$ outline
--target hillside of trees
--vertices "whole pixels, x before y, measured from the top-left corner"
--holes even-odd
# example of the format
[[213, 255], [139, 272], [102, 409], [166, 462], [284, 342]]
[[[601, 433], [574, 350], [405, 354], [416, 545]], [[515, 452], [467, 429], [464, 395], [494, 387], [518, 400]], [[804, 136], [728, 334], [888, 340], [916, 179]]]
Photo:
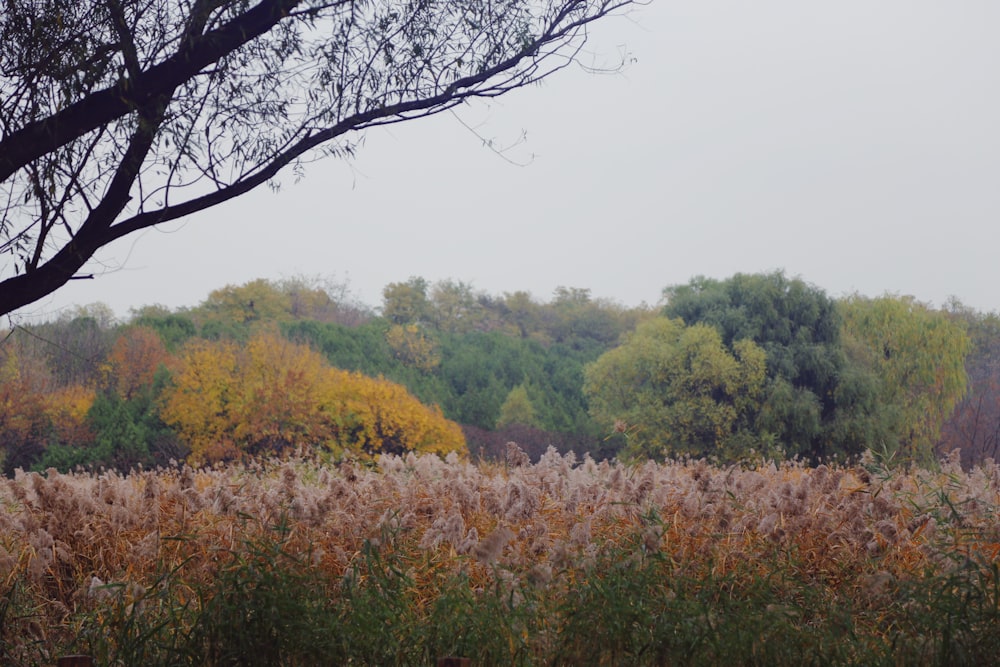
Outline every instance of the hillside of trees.
[[497, 458], [512, 439], [535, 459], [548, 447], [601, 459], [711, 457], [726, 463], [763, 457], [842, 461], [869, 450], [889, 464], [927, 463], [959, 447], [966, 465], [996, 456], [1000, 440], [1000, 318], [951, 303], [939, 309], [902, 296], [832, 298], [819, 288], [778, 272], [716, 279], [699, 278], [665, 289], [661, 305], [632, 307], [593, 297], [588, 289], [558, 288], [547, 302], [522, 291], [491, 296], [457, 280], [431, 283], [419, 278], [387, 285], [377, 310], [357, 302], [345, 287], [307, 280], [257, 281], [215, 290], [198, 306], [174, 310], [145, 305], [120, 322], [105, 306], [92, 305], [41, 324], [12, 326], [0, 346], [0, 459], [5, 475], [17, 469], [128, 468], [184, 462], [210, 464], [263, 455], [316, 453], [334, 458], [370, 459], [380, 453], [433, 452], [443, 455]]

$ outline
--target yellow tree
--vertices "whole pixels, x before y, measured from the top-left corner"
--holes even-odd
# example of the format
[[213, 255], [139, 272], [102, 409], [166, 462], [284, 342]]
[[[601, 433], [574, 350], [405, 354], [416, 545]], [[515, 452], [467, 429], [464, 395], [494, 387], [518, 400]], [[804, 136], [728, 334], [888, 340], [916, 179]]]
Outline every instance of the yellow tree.
[[333, 435], [333, 429], [321, 399], [328, 363], [320, 354], [306, 346], [292, 343], [275, 333], [264, 333], [253, 337], [239, 355], [238, 378], [238, 391], [232, 395], [229, 413], [236, 441], [243, 444], [243, 450], [251, 454], [280, 452], [298, 444], [317, 444], [329, 441]]
[[433, 339], [424, 332], [420, 325], [414, 324], [394, 324], [388, 330], [385, 335], [387, 343], [393, 351], [395, 356], [404, 364], [425, 372], [430, 372], [440, 364], [441, 356]]
[[390, 283], [384, 287], [382, 313], [385, 318], [394, 324], [408, 324], [425, 322], [431, 318], [432, 305], [428, 297], [428, 284], [425, 279], [418, 277], [411, 277], [406, 283]]
[[527, 392], [527, 384], [523, 383], [513, 388], [509, 393], [500, 408], [500, 415], [497, 421], [497, 429], [516, 424], [538, 427], [534, 407]]
[[175, 365], [171, 385], [163, 392], [160, 418], [175, 429], [179, 436], [191, 449], [190, 459], [196, 463], [212, 460], [223, 460], [240, 457], [240, 450], [235, 440], [230, 412], [232, 397], [238, 393], [238, 348], [234, 342], [194, 340], [185, 347]]
[[212, 291], [207, 299], [194, 311], [198, 318], [207, 321], [222, 321], [234, 323], [242, 323], [254, 321], [277, 321], [291, 319], [292, 299], [288, 294], [266, 279], [259, 279], [240, 285], [229, 285]]
[[323, 321], [339, 321], [353, 310], [358, 310], [356, 304], [350, 303], [349, 290], [347, 284], [335, 284], [329, 281], [299, 277], [281, 281], [280, 290], [287, 295], [289, 300], [289, 315], [294, 319], [305, 319]]
[[87, 419], [89, 411], [95, 400], [95, 389], [80, 385], [68, 385], [45, 395], [45, 414], [49, 421], [55, 441], [68, 446], [79, 446], [91, 444], [94, 436]]
[[487, 313], [485, 309], [480, 302], [480, 295], [475, 292], [470, 284], [449, 279], [435, 283], [430, 290], [430, 296], [432, 316], [435, 326], [438, 330], [453, 333], [466, 333], [476, 329], [484, 323]]
[[401, 385], [391, 382], [337, 369], [330, 369], [324, 395], [326, 407], [338, 424], [338, 443], [342, 448], [371, 455], [382, 453], [399, 454], [408, 451], [417, 451], [444, 455], [453, 452], [463, 455], [467, 453], [464, 436], [458, 424], [444, 418], [439, 407], [424, 405]]
[[322, 446], [361, 453], [396, 452], [414, 450], [433, 452], [466, 451], [460, 428], [443, 417], [438, 409], [426, 407], [399, 385], [330, 368], [322, 356], [306, 346], [295, 344], [270, 331], [254, 336], [243, 348], [230, 341], [198, 341], [185, 348], [175, 369], [173, 384], [165, 391], [160, 415], [191, 446], [191, 460], [196, 463], [239, 458], [246, 455], [279, 454], [297, 446]]

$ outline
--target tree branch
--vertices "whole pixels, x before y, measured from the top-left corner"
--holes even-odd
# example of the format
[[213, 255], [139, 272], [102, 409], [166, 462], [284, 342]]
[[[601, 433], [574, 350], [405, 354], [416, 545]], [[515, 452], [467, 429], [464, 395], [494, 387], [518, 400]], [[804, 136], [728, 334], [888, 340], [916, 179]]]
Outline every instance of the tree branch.
[[[494, 97], [536, 81], [572, 63], [586, 38], [586, 25], [637, 0], [565, 0], [543, 18], [519, 13], [508, 23], [492, 10], [483, 11], [489, 30], [470, 20], [463, 11], [446, 18], [455, 24], [454, 46], [428, 57], [436, 43], [424, 41], [429, 27], [413, 19], [393, 28], [397, 16], [364, 16], [357, 37], [352, 32], [357, 13], [372, 9], [354, 0], [332, 0], [323, 7], [351, 5], [335, 35], [322, 34], [306, 48], [295, 42], [301, 37], [296, 27], [281, 22], [307, 0], [264, 0], [222, 24], [228, 14], [213, 16], [223, 0], [196, 0], [185, 10], [183, 31], [164, 43], [176, 44], [176, 51], [143, 72], [135, 40], [142, 33], [131, 27], [121, 0], [106, 0], [126, 73], [119, 82], [5, 136], [0, 143], [0, 183], [41, 157], [59, 164], [59, 151], [78, 156], [76, 140], [101, 127], [108, 134], [104, 151], [69, 167], [67, 187], [76, 187], [86, 165], [95, 170], [76, 196], [86, 204], [85, 218], [74, 231], [67, 225], [67, 241], [46, 260], [39, 251], [23, 273], [0, 281], [0, 313], [8, 313], [43, 297], [70, 281], [99, 249], [133, 232], [208, 209], [260, 187], [302, 156], [348, 133], [439, 113], [475, 97]], [[170, 204], [174, 170], [194, 169], [210, 179], [211, 191], [178, 204]], [[395, 42], [402, 54], [409, 39], [414, 60], [394, 62], [391, 48]], [[308, 55], [314, 56], [315, 77], [289, 75], [297, 66], [308, 72]], [[236, 50], [274, 29], [278, 34], [233, 55]], [[206, 192], [200, 176], [190, 181], [179, 179], [176, 188], [202, 183], [194, 192]], [[165, 193], [156, 210], [145, 208], [157, 191]], [[311, 82], [306, 100], [302, 100], [297, 85]], [[229, 165], [229, 174], [216, 174], [216, 162]], [[166, 151], [146, 163], [155, 145]], [[212, 152], [217, 140], [224, 154], [218, 160]], [[153, 195], [143, 186], [147, 173], [152, 181]], [[206, 150], [208, 164], [203, 164], [199, 146]], [[60, 203], [60, 211], [68, 199], [68, 189]], [[219, 62], [218, 74], [207, 68]], [[260, 136], [257, 121], [265, 123]], [[92, 207], [88, 195], [99, 200]]]
[[122, 117], [167, 91], [171, 91], [209, 65], [270, 30], [303, 0], [262, 0], [259, 4], [220, 28], [182, 43], [175, 55], [144, 72], [136, 79], [124, 78], [112, 87], [93, 93], [46, 118], [34, 121], [0, 141], [0, 182], [4, 181], [29, 162], [103, 125]]

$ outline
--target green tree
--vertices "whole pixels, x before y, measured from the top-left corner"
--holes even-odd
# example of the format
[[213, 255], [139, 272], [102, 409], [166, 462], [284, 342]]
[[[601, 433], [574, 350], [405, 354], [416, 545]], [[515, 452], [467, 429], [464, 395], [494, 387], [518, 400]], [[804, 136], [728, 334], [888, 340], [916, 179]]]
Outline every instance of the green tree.
[[528, 393], [528, 389], [525, 384], [521, 384], [511, 389], [500, 408], [500, 415], [497, 421], [497, 428], [503, 428], [507, 426], [517, 424], [525, 426], [537, 426], [534, 408]]
[[47, 448], [41, 460], [34, 468], [41, 470], [53, 467], [65, 472], [78, 466], [94, 468], [100, 466], [126, 472], [140, 464], [147, 466], [160, 464], [166, 465], [171, 458], [182, 459], [188, 450], [179, 443], [172, 430], [159, 419], [155, 399], [164, 386], [165, 376], [155, 388], [151, 385], [127, 399], [112, 391], [104, 391], [97, 395], [86, 418], [95, 437], [92, 442], [55, 443]]
[[430, 300], [433, 313], [433, 323], [438, 330], [450, 333], [465, 333], [475, 330], [481, 326], [487, 313], [480, 303], [479, 295], [475, 292], [470, 284], [459, 281], [446, 280], [435, 283], [430, 289]]
[[131, 324], [142, 327], [147, 327], [157, 332], [169, 352], [175, 352], [186, 342], [197, 334], [197, 328], [192, 320], [183, 314], [174, 313], [154, 307], [150, 309], [139, 309], [133, 316]]
[[[540, 329], [530, 328], [525, 339], [519, 336], [517, 326], [504, 326], [501, 302], [489, 302], [497, 309], [489, 311], [499, 320], [488, 331], [436, 332], [424, 324], [407, 333], [414, 325], [393, 324], [379, 317], [357, 327], [303, 321], [289, 324], [282, 329], [290, 339], [306, 343], [323, 353], [333, 366], [374, 376], [381, 376], [404, 385], [422, 401], [440, 405], [446, 417], [483, 432], [495, 430], [505, 401], [515, 387], [526, 384], [539, 437], [547, 437], [553, 442], [593, 443], [597, 433], [582, 393], [583, 365], [596, 359], [605, 348], [595, 343], [581, 347], [572, 343], [542, 342], [534, 334]], [[417, 363], [407, 342], [413, 333], [433, 340], [433, 364]], [[533, 304], [525, 294], [525, 305]]]
[[274, 180], [286, 166], [298, 173], [312, 158], [352, 155], [366, 128], [434, 115], [477, 97], [491, 98], [536, 82], [565, 67], [585, 45], [590, 24], [633, 4], [633, 0], [533, 0], [357, 3], [344, 0], [149, 0], [145, 2], [50, 0], [44, 3], [11, 0], [0, 14], [0, 185], [0, 251], [12, 257], [0, 283], [0, 315], [43, 298], [77, 276], [98, 250], [129, 234], [214, 207]]
[[390, 327], [385, 320], [377, 319], [360, 326], [350, 327], [341, 324], [306, 321], [291, 323], [281, 328], [288, 340], [307, 344], [321, 352], [332, 366], [348, 370], [358, 371], [371, 376], [383, 375], [388, 376], [402, 364], [386, 339]]
[[405, 283], [390, 283], [383, 290], [383, 298], [382, 315], [392, 323], [398, 325], [427, 323], [431, 319], [432, 307], [428, 294], [429, 285], [425, 279], [418, 277], [412, 277]]
[[863, 445], [855, 441], [840, 442], [835, 435], [849, 431], [855, 435], [872, 430], [859, 423], [878, 418], [866, 412], [871, 404], [860, 394], [866, 385], [860, 377], [851, 391], [839, 391], [839, 384], [847, 371], [848, 363], [840, 339], [841, 321], [836, 302], [819, 289], [799, 279], [790, 279], [780, 272], [765, 274], [737, 274], [723, 281], [702, 277], [696, 278], [687, 284], [666, 289], [663, 313], [669, 317], [680, 317], [688, 324], [703, 323], [717, 328], [725, 346], [733, 352], [736, 341], [752, 340], [767, 353], [767, 380], [756, 425], [760, 438], [772, 438], [790, 454], [799, 454], [815, 459], [833, 455], [857, 453]]
[[525, 340], [497, 332], [444, 336], [441, 341], [441, 364], [436, 373], [445, 391], [440, 402], [447, 416], [461, 423], [493, 430], [501, 416], [501, 408], [512, 389], [526, 383], [535, 415], [536, 425], [546, 430], [564, 432], [591, 432], [592, 426], [582, 393], [583, 365], [597, 358], [599, 353], [579, 350], [569, 345], [556, 344], [545, 346], [534, 340]]
[[735, 341], [730, 352], [715, 328], [705, 324], [686, 326], [681, 319], [656, 318], [643, 323], [616, 348], [604, 354], [585, 370], [584, 392], [588, 398], [594, 418], [609, 429], [613, 427], [627, 435], [626, 455], [633, 456], [714, 455], [727, 460], [738, 458], [754, 440], [752, 421], [759, 407], [765, 379], [765, 352], [750, 340]]
[[591, 299], [591, 289], [558, 287], [554, 297], [548, 308], [548, 331], [555, 341], [570, 344], [578, 347], [611, 346], [622, 333], [618, 326], [617, 315], [618, 307], [608, 302]]
[[534, 301], [529, 293], [524, 291], [518, 291], [511, 293], [505, 293], [503, 298], [504, 314], [508, 320], [512, 323], [521, 337], [526, 338], [532, 333], [538, 330], [539, 305]]
[[879, 381], [878, 399], [881, 404], [891, 407], [897, 421], [894, 440], [883, 443], [886, 453], [905, 461], [928, 463], [934, 460], [934, 448], [940, 437], [942, 426], [964, 394], [967, 386], [966, 357], [971, 347], [964, 324], [944, 311], [934, 310], [910, 297], [887, 295], [873, 299], [855, 295], [841, 301], [845, 335], [852, 343], [851, 349], [856, 361], [872, 370]]

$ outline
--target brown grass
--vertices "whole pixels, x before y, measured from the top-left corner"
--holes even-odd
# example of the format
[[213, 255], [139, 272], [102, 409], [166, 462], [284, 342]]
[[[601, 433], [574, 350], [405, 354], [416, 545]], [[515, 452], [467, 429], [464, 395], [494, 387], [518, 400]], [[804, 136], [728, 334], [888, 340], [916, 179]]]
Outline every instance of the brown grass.
[[572, 588], [597, 557], [641, 534], [642, 548], [634, 554], [662, 553], [677, 576], [725, 581], [736, 590], [742, 581], [778, 570], [834, 597], [853, 599], [876, 634], [885, 593], [900, 582], [955, 568], [957, 553], [994, 563], [1000, 554], [1000, 525], [994, 515], [1000, 501], [1000, 467], [990, 464], [965, 473], [953, 457], [938, 470], [883, 471], [868, 462], [849, 467], [767, 463], [754, 467], [718, 467], [699, 460], [629, 466], [559, 455], [551, 449], [537, 464], [468, 463], [429, 456], [383, 457], [375, 469], [348, 462], [336, 465], [298, 459], [247, 465], [96, 474], [22, 473], [0, 483], [0, 582], [8, 596], [2, 635], [10, 654], [49, 657], [79, 634], [81, 613], [92, 612], [109, 595], [138, 598], [166, 572], [176, 572], [191, 600], [227, 566], [247, 541], [266, 537], [278, 523], [285, 522], [289, 548], [309, 555], [317, 572], [333, 578], [349, 577], [366, 544], [392, 536], [392, 547], [404, 558], [426, 564], [412, 573], [418, 601], [432, 603], [434, 578], [462, 571], [474, 586], [490, 586], [500, 577], [546, 587]]

